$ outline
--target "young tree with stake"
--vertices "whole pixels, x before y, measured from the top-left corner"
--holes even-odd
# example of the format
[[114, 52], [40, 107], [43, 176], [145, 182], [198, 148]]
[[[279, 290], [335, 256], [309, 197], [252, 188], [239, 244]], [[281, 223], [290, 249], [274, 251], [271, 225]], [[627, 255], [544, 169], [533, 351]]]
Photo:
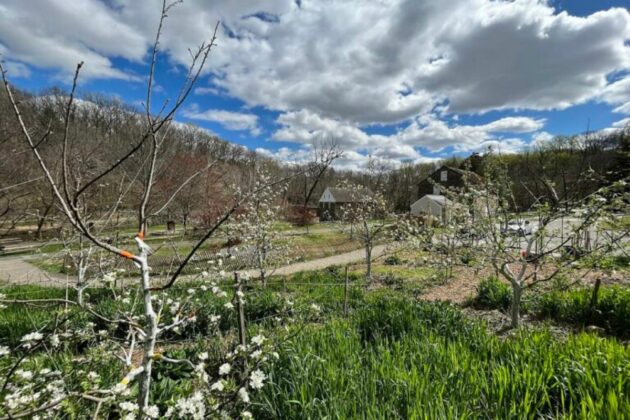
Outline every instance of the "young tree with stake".
[[[123, 308], [113, 318], [101, 314], [82, 298], [80, 302], [69, 299], [17, 300], [0, 296], [0, 301], [9, 304], [59, 304], [78, 307], [90, 317], [115, 329], [119, 327], [128, 330], [127, 339], [122, 343], [108, 337], [107, 330], [102, 333], [86, 329], [83, 333], [99, 344], [95, 350], [100, 352], [94, 363], [118, 359], [126, 365], [127, 373], [118, 385], [110, 389], [101, 389], [94, 380], [97, 374], [80, 377], [81, 372], [72, 372], [72, 382], [65, 382], [56, 375], [59, 387], [66, 388], [85, 380], [92, 384], [84, 392], [50, 389], [43, 393], [36, 389], [48, 389], [45, 380], [29, 384], [25, 382], [32, 374], [16, 368], [32, 354], [52, 342], [55, 347], [63, 337], [58, 332], [72, 315], [64, 315], [47, 328], [51, 333], [38, 331], [24, 337], [18, 350], [22, 353], [6, 374], [2, 392], [9, 390], [3, 407], [9, 418], [28, 417], [74, 399], [93, 401], [96, 405], [95, 419], [100, 410], [110, 409], [110, 413], [137, 415], [141, 418], [157, 418], [160, 413], [151, 402], [152, 381], [155, 363], [192, 365], [195, 372], [194, 386], [198, 389], [187, 401], [180, 400], [171, 409], [202, 416], [219, 416], [227, 406], [236, 410], [249, 404], [248, 389], [258, 389], [263, 384], [264, 374], [256, 370], [256, 378], [230, 374], [229, 361], [248, 356], [260, 343], [225, 355], [227, 367], [218, 372], [209, 372], [201, 354], [197, 360], [168, 358], [159, 352], [157, 346], [158, 338], [195, 322], [195, 289], [185, 298], [170, 298], [169, 292], [202, 245], [248, 200], [248, 194], [239, 195], [177, 265], [164, 283], [157, 285], [150, 269], [151, 248], [146, 242], [148, 221], [167, 208], [184, 187], [202, 173], [203, 169], [190, 176], [171, 195], [159, 203], [154, 203], [153, 191], [160, 158], [164, 152], [165, 140], [176, 113], [193, 89], [215, 44], [218, 23], [210, 39], [193, 52], [191, 62], [178, 95], [173, 101], [164, 103], [157, 115], [153, 113], [154, 76], [162, 27], [169, 11], [177, 2], [170, 4], [164, 1], [151, 55], [143, 124], [139, 135], [133, 144], [96, 172], [77, 176], [70, 158], [69, 129], [75, 107], [75, 94], [82, 63], [77, 66], [71, 91], [66, 104], [62, 131], [59, 175], [51, 169], [51, 161], [40, 150], [40, 142], [35, 139], [23, 117], [4, 68], [0, 67], [6, 93], [21, 130], [22, 139], [29, 148], [56, 200], [56, 204], [74, 231], [98, 248], [114, 257], [130, 260], [138, 270], [137, 293], [117, 296]], [[91, 220], [86, 200], [92, 191], [118, 171], [131, 159], [142, 154], [141, 165], [131, 179], [139, 181], [140, 189], [125, 188], [115, 200], [114, 209], [127, 194], [138, 194], [136, 252], [132, 252], [109, 242]], [[130, 400], [130, 386], [137, 382], [137, 395], [134, 402]], [[228, 296], [214, 284], [211, 291], [221, 299]], [[271, 181], [262, 188], [271, 188], [285, 180]], [[213, 377], [220, 379], [212, 386], [208, 386]], [[113, 358], [112, 348], [120, 349]], [[233, 377], [229, 383], [220, 378]], [[3, 354], [9, 350], [0, 349]], [[142, 355], [137, 357], [140, 348]]]

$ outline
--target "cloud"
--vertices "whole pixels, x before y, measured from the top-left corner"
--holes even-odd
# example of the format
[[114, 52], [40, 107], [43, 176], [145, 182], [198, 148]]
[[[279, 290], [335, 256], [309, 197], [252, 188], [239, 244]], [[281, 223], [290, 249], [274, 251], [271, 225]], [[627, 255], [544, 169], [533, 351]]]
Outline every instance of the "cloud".
[[545, 120], [543, 119], [534, 119], [527, 117], [505, 117], [480, 127], [489, 132], [500, 132], [523, 133], [533, 132], [543, 127]]
[[621, 129], [630, 126], [630, 117], [629, 117], [617, 121], [612, 124], [612, 128], [615, 129]]
[[282, 114], [278, 117], [277, 122], [281, 127], [272, 136], [276, 140], [301, 143], [307, 145], [313, 144], [324, 139], [332, 139], [345, 150], [361, 150], [373, 155], [385, 158], [414, 160], [423, 158], [416, 148], [424, 148], [438, 153], [449, 147], [459, 152], [481, 151], [489, 146], [500, 147], [505, 150], [514, 151], [526, 145], [520, 139], [506, 138], [496, 133], [526, 133], [541, 129], [544, 125], [545, 120], [526, 117], [506, 117], [481, 125], [449, 124], [433, 114], [426, 115], [413, 121], [409, 126], [391, 135], [369, 134], [356, 125], [322, 117], [304, 110]]
[[466, 152], [482, 150], [490, 145], [498, 146], [501, 142], [505, 143], [503, 149], [513, 150], [522, 145], [519, 140], [501, 137], [495, 134], [499, 132], [514, 133], [524, 133], [534, 131], [541, 128], [544, 124], [544, 120], [540, 119], [536, 120], [528, 117], [507, 117], [482, 125], [474, 125], [456, 124], [450, 125], [434, 116], [430, 116], [416, 120], [404, 130], [397, 135], [403, 143], [427, 148], [433, 151], [438, 152], [450, 147], [459, 152]]
[[537, 132], [532, 135], [532, 140], [530, 143], [531, 146], [541, 146], [551, 141], [554, 137], [553, 135], [545, 131], [539, 131], [541, 132]]
[[630, 76], [626, 76], [606, 86], [599, 98], [603, 101], [613, 105], [618, 105], [613, 111], [613, 112], [625, 114], [630, 114]]
[[218, 109], [210, 109], [203, 111], [199, 111], [197, 107], [192, 107], [181, 112], [183, 116], [190, 119], [199, 120], [218, 123], [222, 126], [229, 130], [242, 131], [248, 131], [254, 136], [260, 135], [261, 131], [260, 127], [258, 125], [258, 116], [254, 114], [227, 111]]
[[435, 62], [429, 72], [419, 76], [414, 85], [426, 89], [443, 91], [449, 100], [449, 110], [453, 112], [479, 112], [501, 109], [562, 109], [595, 97], [605, 88], [607, 74], [628, 67], [628, 48], [624, 43], [630, 36], [630, 13], [622, 8], [598, 12], [585, 18], [570, 16], [565, 12], [556, 14], [544, 2], [522, 1], [496, 2], [475, 1], [478, 7], [470, 6], [468, 12], [453, 15], [459, 22], [453, 28], [438, 35], [435, 41], [444, 46], [441, 59]]
[[[357, 165], [368, 153], [388, 159], [422, 159], [419, 147], [438, 152], [450, 148], [463, 153], [491, 145], [512, 151], [523, 146], [522, 134], [540, 132], [545, 120], [517, 116], [501, 118], [484, 125], [458, 124], [456, 114], [474, 114], [497, 110], [541, 110], [562, 109], [594, 99], [615, 106], [615, 112], [630, 114], [630, 12], [617, 7], [580, 18], [555, 10], [547, 0], [444, 0], [394, 0], [366, 2], [355, 0], [273, 0], [262, 3], [245, 0], [189, 0], [169, 11], [160, 46], [172, 66], [186, 66], [190, 60], [189, 50], [210, 37], [216, 21], [220, 21], [218, 46], [212, 52], [203, 82], [194, 93], [230, 95], [251, 107], [258, 106], [280, 113], [273, 139], [307, 145], [331, 135], [356, 155], [349, 165]], [[4, 0], [0, 6], [0, 50], [22, 75], [29, 66], [70, 73], [78, 61], [85, 60], [85, 78], [138, 80], [137, 76], [114, 65], [119, 58], [146, 65], [161, 11], [153, 1], [125, 0], [28, 0]], [[188, 109], [189, 118], [218, 123], [229, 129], [261, 134], [257, 115], [232, 111]], [[394, 125], [398, 131], [389, 135], [368, 134], [372, 125]], [[156, 82], [166, 86], [164, 73], [157, 73]]]
[[613, 109], [614, 112], [624, 114], [630, 114], [630, 101], [627, 102]]
[[[396, 157], [386, 154], [381, 154], [377, 153], [371, 154], [361, 153], [353, 150], [349, 150], [344, 152], [342, 156], [333, 162], [333, 167], [340, 170], [363, 171], [367, 169], [370, 160], [375, 159], [393, 168], [401, 167], [402, 161]], [[304, 147], [296, 149], [291, 149], [286, 147], [282, 147], [275, 151], [259, 147], [255, 151], [262, 155], [288, 163], [297, 164], [308, 162], [312, 157], [310, 148]], [[420, 156], [417, 152], [414, 152], [417, 157], [413, 159], [406, 158], [405, 161], [409, 161], [415, 163], [436, 161], [440, 159]]]
[[[628, 48], [625, 42], [630, 36], [630, 13], [622, 7], [579, 17], [557, 12], [545, 2], [534, 0], [500, 1], [477, 0], [413, 1], [362, 2], [331, 0], [318, 2], [283, 0], [265, 2], [264, 6], [244, 0], [218, 0], [211, 5], [201, 0], [192, 0], [170, 10], [161, 45], [176, 64], [188, 64], [188, 49], [208, 38], [214, 23], [221, 19], [220, 44], [213, 53], [210, 68], [217, 76], [215, 83], [249, 104], [284, 111], [307, 109], [325, 117], [365, 124], [398, 122], [426, 112], [445, 99], [452, 112], [475, 112], [507, 108], [558, 109], [593, 98], [606, 87], [606, 74], [629, 67]], [[111, 56], [142, 62], [153, 39], [160, 11], [154, 2], [130, 0], [32, 1], [6, 1], [0, 12], [0, 42], [6, 45], [13, 59], [41, 67], [67, 69], [81, 58], [86, 59], [86, 72], [92, 77], [129, 77], [111, 65]]]
[[110, 57], [120, 57], [135, 61], [141, 61], [147, 50], [147, 40], [145, 35], [132, 26], [117, 19], [115, 13], [103, 3], [98, 1], [31, 0], [27, 1], [9, 0], [0, 5], [0, 41], [6, 49], [6, 55], [10, 60], [40, 68], [55, 69], [67, 73], [73, 72], [78, 62], [85, 61], [82, 72], [83, 78], [103, 78], [135, 80], [135, 76], [114, 67]]

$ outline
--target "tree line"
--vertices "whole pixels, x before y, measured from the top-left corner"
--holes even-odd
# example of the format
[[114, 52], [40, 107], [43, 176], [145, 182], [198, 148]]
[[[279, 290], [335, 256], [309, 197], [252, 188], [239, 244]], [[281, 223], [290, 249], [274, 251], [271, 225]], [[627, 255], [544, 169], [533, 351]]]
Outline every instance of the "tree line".
[[[628, 174], [630, 166], [630, 128], [570, 136], [560, 136], [517, 153], [499, 155], [490, 150], [482, 154], [478, 164], [470, 166], [471, 158], [454, 157], [431, 163], [404, 162], [397, 168], [376, 159], [371, 160], [366, 171], [356, 172], [334, 169], [334, 161], [342, 155], [333, 137], [315, 146], [309, 161], [294, 165], [288, 165], [224, 140], [207, 131], [192, 125], [174, 122], [168, 127], [153, 181], [154, 194], [169, 205], [147, 222], [160, 223], [176, 221], [187, 231], [193, 226], [210, 226], [232, 201], [229, 185], [248, 185], [254, 183], [253, 174], [262, 169], [275, 178], [295, 174], [289, 181], [283, 195], [284, 215], [291, 221], [308, 224], [313, 215], [312, 211], [326, 187], [347, 183], [357, 184], [379, 192], [397, 213], [405, 213], [418, 197], [417, 186], [441, 164], [472, 170], [483, 177], [488, 158], [499, 159], [506, 165], [513, 191], [513, 210], [528, 210], [540, 196], [562, 201], [583, 198], [602, 186]], [[20, 128], [11, 114], [9, 99], [3, 93], [0, 97], [0, 146], [4, 153], [0, 168], [0, 234], [15, 234], [17, 226], [28, 224], [36, 238], [55, 234], [62, 221], [53, 193], [38, 169], [37, 164], [18, 136]], [[92, 93], [85, 93], [73, 106], [67, 131], [71, 183], [79, 184], [104, 168], [107, 163], [120, 158], [143, 130], [142, 111], [119, 100]], [[36, 95], [16, 90], [23, 115], [38, 142], [37, 146], [53, 172], [60, 172], [60, 142], [65, 133], [64, 116], [68, 93], [57, 87]], [[118, 169], [84, 192], [80, 205], [96, 219], [103, 205], [122, 195], [116, 214], [117, 222], [125, 226], [136, 217], [133, 213], [143, 178], [137, 169], [146, 167], [148, 145], [144, 144]], [[550, 197], [551, 185], [557, 197]]]

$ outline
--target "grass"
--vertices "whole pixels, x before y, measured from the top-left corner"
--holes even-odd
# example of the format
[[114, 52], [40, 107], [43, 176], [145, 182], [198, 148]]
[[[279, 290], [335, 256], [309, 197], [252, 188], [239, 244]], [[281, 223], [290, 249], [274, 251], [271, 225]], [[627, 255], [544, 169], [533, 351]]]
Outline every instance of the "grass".
[[489, 277], [481, 281], [477, 287], [477, 294], [473, 299], [471, 303], [472, 306], [478, 309], [492, 309], [507, 310], [511, 303], [512, 298], [511, 294], [512, 294], [510, 286], [503, 281], [500, 280], [495, 277]]
[[[361, 243], [357, 240], [350, 239], [346, 233], [326, 228], [314, 229], [308, 234], [287, 235], [279, 240], [279, 244], [288, 244], [290, 251], [288, 257], [293, 261], [306, 261], [352, 251], [361, 248]], [[155, 250], [149, 260], [155, 273], [163, 273], [171, 269], [177, 260], [186, 256], [196, 242], [192, 239], [179, 237], [150, 237], [145, 241]], [[63, 268], [63, 244], [50, 244], [45, 246], [30, 260], [33, 264], [47, 272], [54, 273], [75, 274], [76, 270]], [[189, 274], [209, 268], [203, 260], [214, 259], [213, 254], [222, 249], [227, 239], [222, 234], [204, 243], [197, 253], [201, 263], [189, 267], [184, 274]], [[135, 249], [135, 244], [131, 236], [121, 240], [120, 247], [131, 250]], [[252, 265], [248, 258], [232, 262], [237, 265], [235, 269], [247, 268]], [[128, 263], [126, 268], [133, 271], [133, 266]], [[239, 248], [246, 247], [243, 243]], [[105, 254], [105, 258], [112, 259]], [[229, 270], [230, 266], [224, 269]], [[75, 245], [74, 250], [78, 249]]]
[[566, 342], [558, 342], [546, 331], [522, 332], [504, 341], [488, 333], [483, 326], [466, 320], [457, 309], [441, 304], [416, 303], [386, 295], [374, 297], [349, 320], [334, 318], [323, 325], [312, 325], [297, 337], [283, 346], [280, 360], [270, 374], [271, 383], [258, 398], [257, 416], [264, 418], [521, 418], [557, 417], [580, 418], [626, 418], [630, 410], [630, 351], [619, 343], [585, 334], [570, 337]]
[[[269, 381], [260, 394], [252, 394], [254, 404], [250, 409], [257, 418], [506, 418], [627, 418], [630, 411], [630, 349], [616, 340], [582, 332], [560, 341], [544, 329], [524, 329], [502, 339], [488, 331], [483, 324], [466, 318], [458, 308], [447, 304], [418, 302], [409, 298], [407, 289], [393, 290], [387, 287], [368, 292], [361, 272], [349, 272], [348, 317], [344, 316], [344, 274], [339, 266], [327, 270], [299, 273], [287, 279], [271, 277], [265, 290], [257, 282], [246, 288], [246, 316], [250, 337], [261, 331], [278, 346], [279, 360], [267, 370]], [[163, 337], [176, 345], [159, 345], [169, 355], [180, 359], [201, 350], [210, 352], [208, 363], [216, 373], [221, 357], [220, 348], [233, 339], [237, 320], [212, 293], [199, 293], [191, 309], [197, 317], [197, 323]], [[44, 351], [36, 362], [41, 366], [54, 366], [70, 378], [80, 369], [101, 373], [103, 388], [116, 383], [124, 372], [119, 362], [101, 349], [97, 338], [80, 338], [50, 355]], [[16, 346], [22, 336], [63, 316], [62, 305], [17, 306], [9, 305], [0, 311], [0, 345]], [[157, 363], [153, 401], [161, 405], [189, 392], [191, 372], [186, 367]], [[612, 307], [619, 320], [630, 318], [626, 305], [628, 290], [613, 290], [606, 287], [600, 291], [601, 315], [610, 321]], [[65, 290], [32, 286], [4, 286], [1, 293], [14, 298], [65, 297]], [[106, 289], [89, 289], [87, 298], [96, 310], [107, 316], [115, 316], [120, 306]], [[98, 330], [108, 327], [70, 308], [69, 331]], [[413, 282], [424, 269], [406, 265], [404, 256], [391, 264], [378, 266]], [[79, 417], [94, 407], [69, 404], [62, 407], [67, 416]], [[209, 316], [220, 313], [222, 339], [212, 332]], [[169, 291], [171, 297], [186, 295], [189, 284]], [[287, 300], [291, 300], [292, 321], [286, 323]], [[124, 338], [124, 331], [109, 329], [114, 337]], [[315, 314], [309, 309], [313, 303], [321, 309]], [[7, 362], [0, 358], [0, 376]], [[231, 294], [232, 286], [227, 282], [222, 285]], [[581, 308], [585, 298], [575, 298]], [[563, 294], [558, 299], [572, 301]]]
[[599, 291], [596, 305], [590, 306], [593, 291], [592, 287], [583, 288], [569, 291], [557, 291], [542, 295], [534, 304], [533, 311], [538, 317], [552, 319], [562, 322], [583, 327], [593, 325], [604, 329], [611, 334], [622, 337], [630, 337], [630, 288], [618, 286], [602, 286]]

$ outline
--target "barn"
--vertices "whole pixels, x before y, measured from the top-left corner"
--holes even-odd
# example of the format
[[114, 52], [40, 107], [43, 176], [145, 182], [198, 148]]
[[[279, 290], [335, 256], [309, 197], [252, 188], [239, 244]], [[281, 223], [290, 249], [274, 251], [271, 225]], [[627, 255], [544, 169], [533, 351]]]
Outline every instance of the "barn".
[[350, 210], [354, 205], [372, 194], [368, 189], [356, 190], [348, 188], [337, 188], [327, 187], [323, 193], [319, 201], [318, 211], [318, 215], [322, 221], [338, 220], [342, 218], [345, 210], [346, 211]]

